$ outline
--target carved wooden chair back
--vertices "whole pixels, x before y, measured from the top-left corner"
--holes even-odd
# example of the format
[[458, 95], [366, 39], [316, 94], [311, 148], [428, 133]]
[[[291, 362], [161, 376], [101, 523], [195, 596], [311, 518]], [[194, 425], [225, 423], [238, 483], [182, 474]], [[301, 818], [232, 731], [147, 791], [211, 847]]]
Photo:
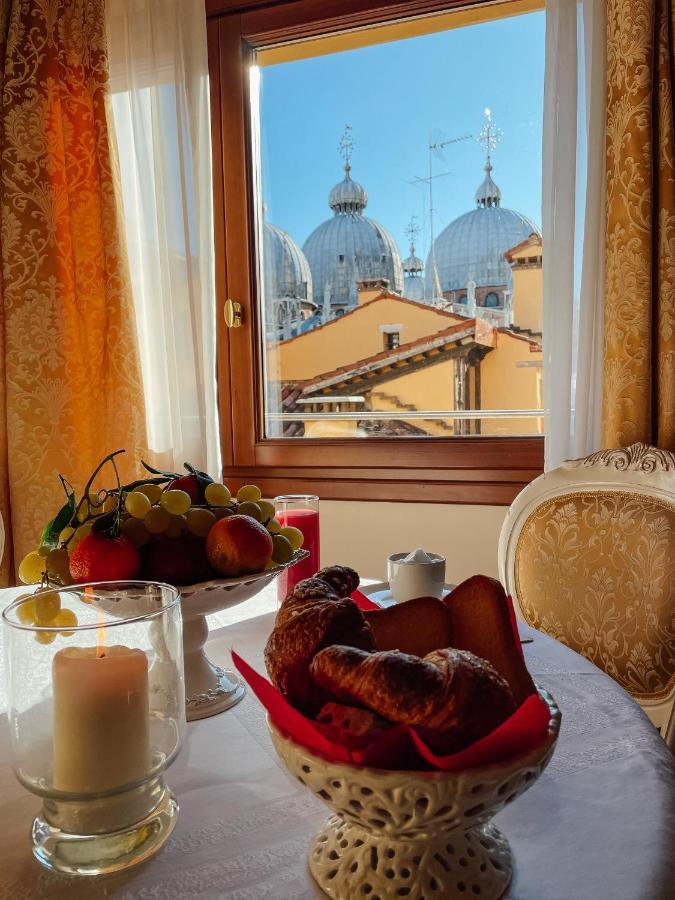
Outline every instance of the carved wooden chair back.
[[500, 535], [499, 560], [501, 578], [527, 623], [565, 643], [603, 669], [636, 698], [664, 734], [675, 695], [675, 454], [639, 443], [627, 448], [601, 451], [583, 459], [568, 461], [555, 470], [536, 479], [521, 492], [511, 506]]

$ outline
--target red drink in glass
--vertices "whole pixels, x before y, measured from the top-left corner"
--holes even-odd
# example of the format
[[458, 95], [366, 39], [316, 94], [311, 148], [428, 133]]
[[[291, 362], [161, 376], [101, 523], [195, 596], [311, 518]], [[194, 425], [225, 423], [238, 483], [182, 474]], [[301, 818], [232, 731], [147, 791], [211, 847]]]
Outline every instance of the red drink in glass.
[[280, 603], [289, 591], [300, 581], [315, 574], [320, 569], [320, 525], [318, 505], [318, 497], [311, 495], [288, 495], [275, 498], [276, 517], [282, 526], [292, 526], [298, 528], [303, 534], [304, 539], [302, 549], [309, 551], [309, 556], [280, 574], [277, 579], [278, 595]]

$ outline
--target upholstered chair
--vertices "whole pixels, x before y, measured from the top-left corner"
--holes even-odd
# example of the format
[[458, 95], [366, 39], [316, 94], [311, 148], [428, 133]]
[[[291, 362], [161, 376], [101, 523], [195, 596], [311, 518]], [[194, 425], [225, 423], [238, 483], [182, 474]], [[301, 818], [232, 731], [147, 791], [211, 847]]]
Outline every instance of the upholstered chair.
[[558, 639], [596, 664], [632, 694], [666, 738], [670, 716], [675, 696], [675, 454], [642, 444], [635, 444], [627, 448], [601, 451], [583, 459], [569, 461], [536, 479], [521, 492], [511, 506], [500, 536], [499, 561], [501, 577], [527, 623]]

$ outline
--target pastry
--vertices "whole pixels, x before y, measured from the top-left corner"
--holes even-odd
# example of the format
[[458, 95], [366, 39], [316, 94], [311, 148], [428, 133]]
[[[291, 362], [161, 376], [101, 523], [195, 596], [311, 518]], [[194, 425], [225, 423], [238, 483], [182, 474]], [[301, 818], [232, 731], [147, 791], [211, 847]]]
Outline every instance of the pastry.
[[441, 600], [431, 597], [422, 597], [380, 610], [365, 611], [364, 615], [373, 633], [377, 650], [398, 650], [421, 657], [435, 649], [453, 646], [450, 611]]
[[491, 663], [498, 673], [508, 682], [518, 706], [525, 698], [535, 692], [536, 688], [527, 669], [512, 626], [506, 594], [500, 582], [486, 576], [476, 575], [461, 583], [443, 600], [450, 612], [453, 646], [467, 650]]
[[346, 566], [336, 565], [323, 568], [318, 571], [314, 577], [327, 583], [341, 597], [350, 597], [353, 592], [358, 588], [360, 582], [360, 578], [357, 572], [351, 568]]
[[324, 705], [317, 717], [317, 721], [328, 729], [333, 739], [343, 744], [347, 744], [353, 748], [366, 745], [388, 728], [390, 724], [371, 711], [362, 708], [330, 702]]
[[280, 608], [274, 627], [265, 647], [265, 661], [270, 680], [293, 706], [309, 714], [315, 713], [323, 704], [325, 698], [323, 693], [309, 677], [309, 666], [312, 659], [322, 648], [337, 643], [368, 650], [374, 649], [375, 645], [373, 635], [360, 609], [349, 599], [339, 599], [324, 582], [318, 582], [324, 585], [324, 596], [305, 596], [306, 591], [302, 591], [300, 596], [290, 594]]
[[432, 748], [442, 753], [453, 752], [490, 733], [514, 712], [515, 704], [509, 686], [490, 664], [469, 652], [447, 648], [435, 651], [421, 658], [395, 650], [368, 653], [352, 647], [328, 646], [315, 655], [309, 669], [315, 684], [326, 694], [341, 702], [362, 705], [392, 723], [415, 726]]

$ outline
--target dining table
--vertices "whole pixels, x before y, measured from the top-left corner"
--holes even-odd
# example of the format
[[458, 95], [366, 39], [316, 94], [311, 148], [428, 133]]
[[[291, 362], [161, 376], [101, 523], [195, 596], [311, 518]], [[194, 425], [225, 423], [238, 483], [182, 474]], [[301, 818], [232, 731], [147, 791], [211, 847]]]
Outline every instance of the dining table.
[[[0, 900], [189, 900], [196, 897], [216, 900], [303, 900], [325, 896], [314, 883], [307, 864], [309, 844], [330, 811], [285, 770], [272, 745], [263, 708], [249, 689], [241, 703], [218, 715], [189, 723], [181, 752], [165, 776], [181, 807], [176, 827], [163, 849], [150, 861], [119, 874], [95, 877], [61, 876], [42, 867], [31, 854], [30, 829], [40, 801], [20, 786], [11, 769], [4, 687], [0, 691]], [[568, 647], [520, 622], [527, 666], [538, 684], [552, 694], [563, 713], [558, 745], [547, 768], [532, 788], [496, 816], [495, 822], [510, 841], [515, 863], [514, 876], [506, 897], [512, 900], [675, 900], [675, 758], [640, 707], [615, 681]], [[263, 649], [277, 609], [277, 590], [273, 583], [248, 601], [211, 617], [208, 655], [219, 665], [230, 666], [232, 648], [259, 671], [264, 672]], [[6, 605], [19, 591], [11, 589], [0, 592], [0, 606]]]

